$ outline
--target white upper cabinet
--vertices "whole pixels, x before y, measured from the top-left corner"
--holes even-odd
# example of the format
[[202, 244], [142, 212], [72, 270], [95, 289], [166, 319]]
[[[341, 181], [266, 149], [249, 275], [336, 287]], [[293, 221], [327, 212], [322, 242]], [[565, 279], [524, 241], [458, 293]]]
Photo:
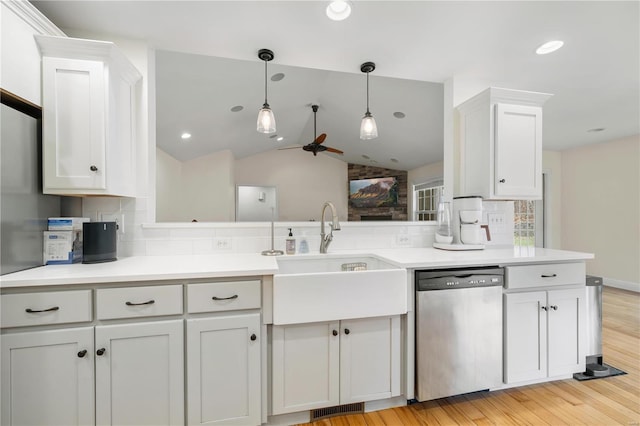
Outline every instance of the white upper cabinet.
[[141, 77], [140, 73], [113, 43], [109, 42], [46, 36], [35, 36], [42, 54], [43, 153], [44, 194], [135, 196], [136, 184], [135, 180], [137, 84]]
[[53, 24], [28, 1], [4, 0], [0, 4], [0, 14], [1, 26], [0, 48], [1, 56], [0, 65], [1, 71], [0, 87], [12, 93], [37, 106], [41, 106], [41, 77], [40, 52], [34, 38], [35, 34], [42, 34], [64, 36], [64, 33]]
[[460, 138], [459, 189], [457, 196], [478, 195], [486, 199], [511, 200], [533, 200], [542, 198], [542, 105], [551, 95], [547, 94], [496, 88], [489, 88], [458, 106]]

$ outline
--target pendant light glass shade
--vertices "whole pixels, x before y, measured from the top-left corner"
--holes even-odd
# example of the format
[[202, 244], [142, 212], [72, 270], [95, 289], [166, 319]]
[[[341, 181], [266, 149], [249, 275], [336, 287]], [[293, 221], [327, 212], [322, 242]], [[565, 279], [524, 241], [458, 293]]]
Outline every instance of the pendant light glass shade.
[[276, 127], [275, 118], [273, 112], [270, 108], [268, 104], [264, 104], [263, 107], [259, 111], [257, 121], [257, 132], [268, 134], [276, 132]]
[[378, 136], [377, 126], [374, 118], [371, 113], [367, 111], [362, 119], [361, 123], [360, 132], [360, 139], [365, 140], [377, 138]]
[[360, 140], [366, 140], [373, 139], [378, 137], [378, 132], [376, 123], [374, 118], [369, 110], [369, 73], [375, 70], [375, 64], [372, 62], [366, 62], [361, 65], [361, 71], [367, 74], [367, 84], [366, 97], [367, 101], [366, 105], [367, 107], [366, 112], [361, 122], [360, 133]]
[[273, 52], [268, 49], [260, 49], [258, 53], [258, 57], [265, 62], [265, 100], [263, 105], [258, 114], [257, 123], [257, 132], [266, 134], [275, 133], [276, 131], [276, 124], [274, 115], [267, 101], [267, 62], [272, 60], [274, 56]]

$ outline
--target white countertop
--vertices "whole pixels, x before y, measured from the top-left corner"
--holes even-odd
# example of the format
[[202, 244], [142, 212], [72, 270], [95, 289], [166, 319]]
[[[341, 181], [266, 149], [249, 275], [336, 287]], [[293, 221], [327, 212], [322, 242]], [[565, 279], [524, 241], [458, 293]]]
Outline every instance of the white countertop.
[[[113, 262], [93, 264], [52, 265], [40, 267], [5, 275], [0, 277], [0, 288], [33, 287], [37, 286], [154, 281], [174, 279], [190, 279], [269, 275], [278, 274], [278, 265], [275, 257], [252, 254], [217, 254], [213, 255], [170, 256], [142, 256], [123, 258]], [[432, 268], [496, 265], [500, 266], [518, 264], [578, 261], [593, 259], [593, 254], [560, 250], [533, 248], [508, 248], [504, 249], [488, 248], [484, 250], [464, 251], [448, 251], [429, 248], [397, 248], [395, 249], [382, 249], [331, 251], [326, 255], [314, 254], [289, 256], [285, 257], [320, 256], [352, 256], [373, 255], [403, 268]]]

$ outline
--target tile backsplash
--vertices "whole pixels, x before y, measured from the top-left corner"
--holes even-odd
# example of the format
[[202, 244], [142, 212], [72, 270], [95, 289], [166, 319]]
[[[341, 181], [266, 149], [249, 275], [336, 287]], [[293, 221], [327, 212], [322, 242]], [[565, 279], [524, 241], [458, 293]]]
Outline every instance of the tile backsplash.
[[[142, 198], [92, 197], [83, 199], [82, 212], [84, 217], [89, 217], [92, 221], [115, 220], [119, 222], [118, 257], [165, 255], [190, 255], [224, 253], [256, 253], [271, 248], [271, 224], [261, 222], [219, 223], [149, 223], [147, 199]], [[405, 247], [430, 247], [434, 240], [436, 225], [432, 222], [413, 222], [396, 221], [392, 222], [341, 222], [341, 231], [336, 231], [329, 250], [394, 248]], [[484, 201], [483, 206], [483, 223], [489, 223], [489, 214], [505, 220], [490, 225], [492, 240], [484, 243], [489, 246], [513, 245], [513, 201]], [[302, 236], [306, 237], [310, 253], [318, 252], [320, 243], [320, 222], [276, 222], [274, 229], [274, 248], [284, 251], [288, 228], [292, 228], [299, 249]]]

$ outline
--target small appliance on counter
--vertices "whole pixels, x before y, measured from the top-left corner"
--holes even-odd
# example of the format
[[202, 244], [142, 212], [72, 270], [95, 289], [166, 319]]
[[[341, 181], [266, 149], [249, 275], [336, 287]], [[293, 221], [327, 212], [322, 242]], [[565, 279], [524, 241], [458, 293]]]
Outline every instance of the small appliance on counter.
[[434, 248], [449, 250], [479, 250], [483, 249], [481, 229], [484, 228], [487, 233], [487, 240], [490, 240], [490, 234], [487, 226], [481, 226], [480, 222], [482, 218], [482, 197], [478, 196], [465, 196], [463, 197], [454, 197], [453, 202], [453, 211], [451, 219], [452, 242], [448, 243], [444, 241], [436, 235], [436, 240], [433, 245]]
[[84, 240], [83, 247], [83, 258], [82, 263], [95, 263], [108, 262], [117, 260], [117, 226], [116, 222], [84, 222], [83, 227]]

